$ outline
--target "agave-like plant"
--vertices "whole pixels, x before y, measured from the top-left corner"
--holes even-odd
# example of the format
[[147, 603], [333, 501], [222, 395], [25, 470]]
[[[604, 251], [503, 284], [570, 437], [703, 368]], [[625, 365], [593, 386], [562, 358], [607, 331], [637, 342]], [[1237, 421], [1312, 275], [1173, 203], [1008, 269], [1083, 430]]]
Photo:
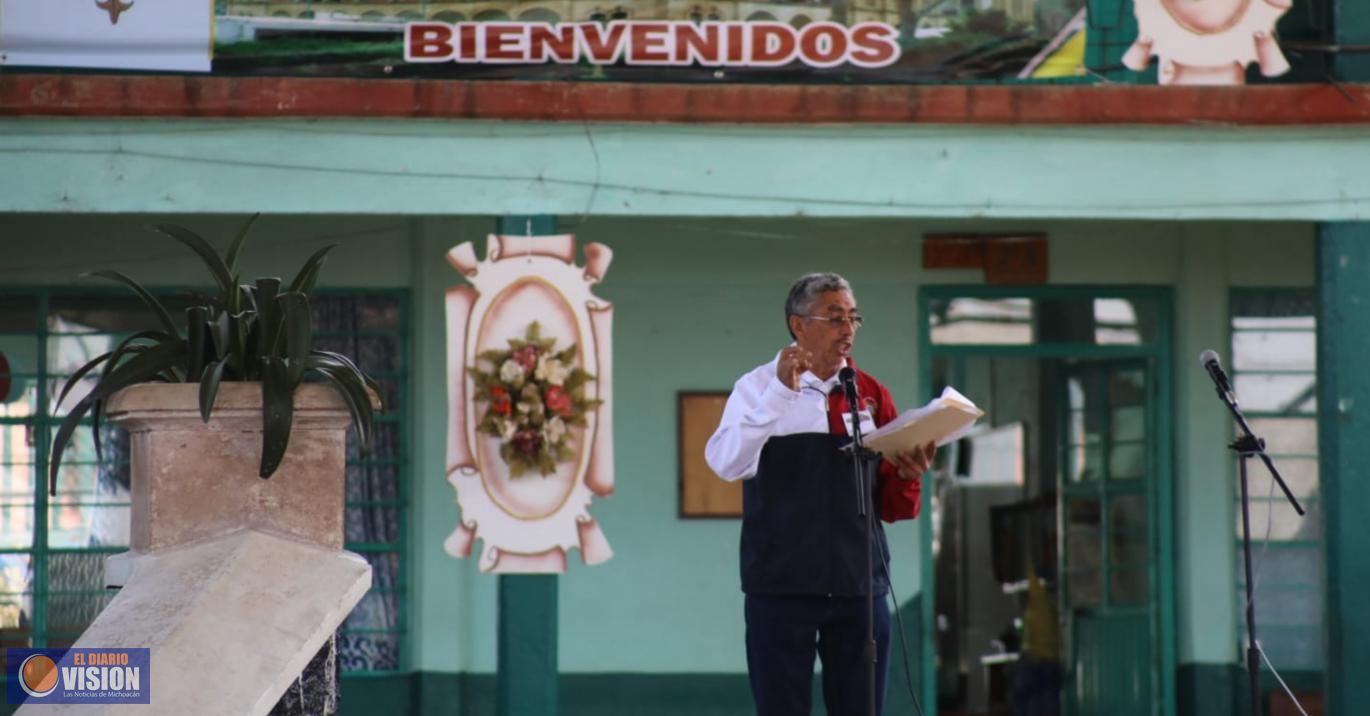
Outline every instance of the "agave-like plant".
[[100, 416], [104, 402], [120, 389], [142, 382], [199, 382], [199, 409], [204, 422], [209, 420], [220, 384], [225, 381], [257, 381], [262, 385], [263, 439], [259, 476], [268, 479], [281, 463], [288, 445], [293, 415], [293, 393], [308, 373], [318, 375], [338, 389], [350, 412], [362, 452], [368, 452], [374, 427], [373, 394], [379, 402], [380, 386], [345, 355], [312, 348], [312, 325], [308, 298], [332, 244], [313, 253], [284, 291], [279, 278], [257, 278], [253, 284], [239, 282], [237, 264], [242, 247], [255, 220], [253, 216], [238, 233], [222, 258], [204, 238], [181, 226], [163, 223], [154, 228], [197, 253], [216, 283], [217, 295], [196, 295], [187, 311], [186, 329], [183, 335], [165, 307], [137, 282], [114, 270], [97, 271], [85, 274], [118, 282], [130, 288], [155, 315], [162, 328], [129, 335], [111, 350], [85, 363], [66, 381], [59, 395], [59, 404], [76, 384], [98, 367], [102, 369], [95, 387], [71, 408], [53, 439], [49, 476], [50, 490], [54, 495], [62, 454], [84, 416], [92, 415], [98, 456]]

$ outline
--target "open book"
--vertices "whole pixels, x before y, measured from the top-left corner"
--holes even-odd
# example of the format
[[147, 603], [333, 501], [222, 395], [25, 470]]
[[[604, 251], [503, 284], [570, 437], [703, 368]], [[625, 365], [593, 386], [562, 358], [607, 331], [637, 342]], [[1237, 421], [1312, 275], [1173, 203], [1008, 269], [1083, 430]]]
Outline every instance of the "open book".
[[978, 418], [985, 414], [970, 401], [951, 387], [946, 387], [941, 395], [920, 408], [907, 410], [889, 423], [864, 436], [865, 447], [887, 455], [909, 450], [935, 442], [939, 447], [962, 437], [969, 432]]

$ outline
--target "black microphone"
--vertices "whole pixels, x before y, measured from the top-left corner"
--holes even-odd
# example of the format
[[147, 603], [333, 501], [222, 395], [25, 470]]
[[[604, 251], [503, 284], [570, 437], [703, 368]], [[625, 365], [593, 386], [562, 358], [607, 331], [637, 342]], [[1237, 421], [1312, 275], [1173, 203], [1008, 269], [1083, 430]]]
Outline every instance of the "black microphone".
[[849, 366], [845, 366], [838, 372], [838, 379], [843, 388], [848, 406], [850, 417], [850, 422], [848, 429], [853, 439], [853, 446], [860, 448], [864, 445], [861, 433], [858, 397], [854, 369]]
[[849, 409], [854, 412], [858, 410], [857, 393], [854, 369], [849, 366], [845, 366], [838, 372], [838, 378], [843, 388], [847, 401]]
[[1221, 366], [1218, 354], [1210, 349], [1202, 352], [1199, 357], [1200, 363], [1207, 371], [1214, 382], [1220, 398], [1232, 405], [1236, 405], [1237, 401], [1228, 378]]

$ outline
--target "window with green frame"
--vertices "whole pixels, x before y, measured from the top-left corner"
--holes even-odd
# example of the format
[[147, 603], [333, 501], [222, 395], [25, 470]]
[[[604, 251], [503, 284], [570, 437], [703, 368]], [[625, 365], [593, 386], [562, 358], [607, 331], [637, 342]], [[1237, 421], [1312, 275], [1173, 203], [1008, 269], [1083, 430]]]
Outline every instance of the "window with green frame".
[[[71, 645], [115, 594], [103, 588], [104, 557], [127, 549], [129, 528], [129, 471], [127, 441], [122, 429], [103, 425], [99, 460], [90, 429], [79, 430], [63, 460], [55, 496], [49, 496], [44, 478], [52, 436], [66, 409], [90, 388], [88, 379], [59, 404], [57, 397], [68, 376], [81, 364], [109, 349], [124, 336], [156, 326], [138, 300], [124, 294], [56, 289], [0, 292], [0, 501], [0, 647]], [[318, 347], [348, 354], [381, 383], [388, 409], [378, 420], [372, 453], [362, 457], [349, 434], [346, 476], [345, 537], [347, 548], [364, 556], [373, 567], [373, 585], [338, 633], [338, 656], [343, 673], [401, 671], [406, 636], [408, 427], [405, 417], [408, 381], [408, 299], [402, 291], [319, 290], [311, 301]], [[175, 316], [185, 300], [172, 290], [160, 295]]]
[[[1278, 669], [1317, 671], [1323, 667], [1323, 622], [1324, 614], [1323, 541], [1318, 466], [1316, 383], [1316, 296], [1312, 289], [1235, 289], [1231, 295], [1231, 337], [1234, 389], [1254, 431], [1266, 440], [1267, 448], [1290, 488], [1308, 511], [1300, 518], [1258, 460], [1249, 468], [1249, 493], [1256, 605], [1256, 630], [1265, 652]], [[1237, 505], [1234, 534], [1238, 543], [1237, 582], [1239, 629], [1245, 643], [1245, 577], [1240, 555], [1242, 532], [1239, 491], [1234, 469], [1233, 495]]]

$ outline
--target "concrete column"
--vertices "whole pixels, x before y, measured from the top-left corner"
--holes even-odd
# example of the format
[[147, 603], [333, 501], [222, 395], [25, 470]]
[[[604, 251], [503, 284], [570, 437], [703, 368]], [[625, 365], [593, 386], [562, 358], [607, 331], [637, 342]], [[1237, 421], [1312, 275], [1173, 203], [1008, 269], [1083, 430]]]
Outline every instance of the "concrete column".
[[[558, 712], [558, 575], [501, 575], [499, 586], [498, 662], [496, 708], [498, 716], [555, 716]], [[506, 216], [499, 219], [496, 230], [502, 235], [548, 235], [556, 232], [556, 216]]]
[[1370, 671], [1370, 612], [1363, 608], [1370, 585], [1370, 532], [1365, 529], [1363, 511], [1370, 502], [1370, 442], [1365, 438], [1370, 428], [1370, 379], [1366, 378], [1364, 364], [1370, 345], [1370, 222], [1320, 224], [1317, 237], [1318, 305], [1318, 383], [1320, 478], [1325, 518], [1327, 652], [1325, 658], [1325, 688], [1327, 712], [1336, 716], [1370, 713], [1370, 690], [1364, 686], [1365, 675]]

